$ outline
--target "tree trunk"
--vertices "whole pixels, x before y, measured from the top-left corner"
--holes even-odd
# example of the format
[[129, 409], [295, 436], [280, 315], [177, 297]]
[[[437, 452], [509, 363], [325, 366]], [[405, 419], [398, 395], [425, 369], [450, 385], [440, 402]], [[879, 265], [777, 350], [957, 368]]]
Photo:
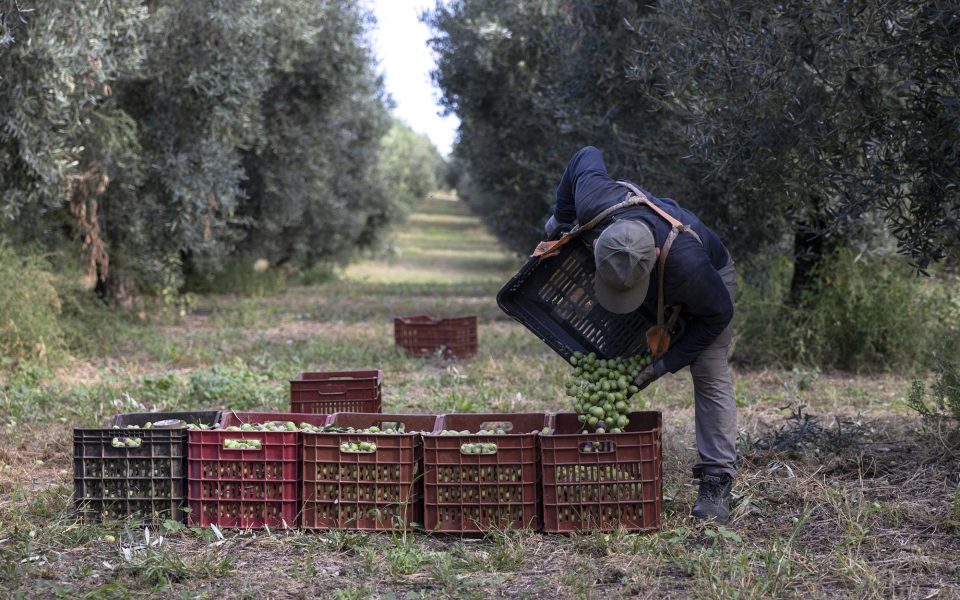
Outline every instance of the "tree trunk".
[[792, 306], [800, 307], [806, 304], [808, 299], [808, 292], [816, 289], [819, 281], [819, 272], [824, 263], [836, 249], [836, 241], [825, 234], [827, 220], [823, 214], [817, 213], [807, 220], [795, 222], [794, 249], [794, 268], [791, 281], [789, 301]]

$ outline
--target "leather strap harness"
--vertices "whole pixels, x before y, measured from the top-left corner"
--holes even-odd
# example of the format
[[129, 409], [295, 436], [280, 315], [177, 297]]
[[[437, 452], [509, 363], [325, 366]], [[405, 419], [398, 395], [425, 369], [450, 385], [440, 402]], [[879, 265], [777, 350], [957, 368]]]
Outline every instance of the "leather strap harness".
[[618, 181], [617, 183], [627, 188], [629, 192], [626, 199], [605, 209], [583, 226], [577, 225], [558, 240], [540, 242], [532, 256], [541, 260], [557, 254], [562, 246], [585, 231], [592, 229], [616, 212], [628, 207], [642, 204], [648, 207], [672, 226], [660, 252], [658, 259], [658, 292], [657, 325], [648, 330], [647, 335], [648, 344], [655, 359], [663, 355], [669, 346], [670, 338], [669, 331], [675, 323], [680, 311], [679, 306], [674, 307], [669, 322], [665, 324], [664, 276], [666, 259], [674, 241], [680, 233], [689, 233], [702, 245], [703, 241], [691, 227], [685, 225], [652, 202], [643, 191], [628, 181]]

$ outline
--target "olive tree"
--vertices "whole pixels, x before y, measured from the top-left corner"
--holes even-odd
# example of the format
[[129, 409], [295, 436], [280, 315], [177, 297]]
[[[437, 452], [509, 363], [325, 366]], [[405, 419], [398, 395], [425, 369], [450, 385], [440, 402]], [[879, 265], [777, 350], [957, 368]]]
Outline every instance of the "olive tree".
[[957, 1], [898, 0], [883, 2], [825, 0], [775, 3], [736, 0], [663, 0], [656, 11], [636, 21], [634, 79], [647, 83], [647, 99], [683, 120], [693, 156], [707, 166], [715, 187], [723, 192], [719, 205], [730, 211], [727, 227], [738, 226], [760, 248], [789, 234], [794, 240], [795, 267], [792, 287], [796, 298], [833, 248], [861, 232], [873, 237], [889, 230], [902, 253], [908, 255], [919, 269], [960, 249], [960, 159], [960, 25]]
[[365, 9], [353, 0], [331, 0], [318, 3], [299, 0], [283, 0], [283, 10], [268, 28], [275, 45], [271, 53], [269, 88], [260, 101], [266, 125], [263, 142], [245, 155], [244, 165], [248, 178], [245, 187], [248, 197], [243, 204], [245, 238], [242, 251], [268, 257], [273, 263], [308, 266], [319, 260], [347, 260], [359, 247], [377, 243], [380, 225], [388, 221], [390, 200], [376, 174], [380, 141], [389, 126], [382, 82], [375, 70], [368, 34], [372, 21]]
[[[230, 227], [243, 194], [241, 184], [245, 176], [241, 164], [242, 150], [255, 146], [262, 132], [260, 102], [267, 85], [267, 37], [262, 24], [261, 0], [221, 0], [200, 3], [175, 0], [153, 2], [148, 22], [147, 59], [142, 75], [124, 80], [116, 88], [121, 107], [137, 121], [144, 173], [142, 183], [105, 195], [101, 220], [127, 276], [149, 291], [180, 287], [184, 268], [210, 268], [233, 249], [236, 238]], [[131, 282], [114, 279], [109, 282], [122, 293]]]
[[41, 243], [47, 251], [81, 252], [101, 294], [129, 305], [136, 293], [178, 293], [186, 278], [214, 273], [230, 255], [252, 251], [305, 265], [320, 259], [349, 257], [357, 248], [375, 244], [396, 212], [377, 175], [381, 140], [388, 127], [386, 101], [367, 38], [371, 15], [359, 0], [66, 0], [59, 2], [0, 0], [0, 234], [19, 244]]
[[461, 0], [440, 3], [425, 18], [435, 32], [431, 43], [438, 59], [434, 78], [443, 91], [443, 104], [460, 118], [461, 124], [454, 157], [465, 174], [458, 189], [506, 244], [520, 252], [528, 252], [542, 236], [542, 226], [554, 201], [553, 193], [568, 159], [579, 148], [588, 144], [602, 148], [612, 174], [640, 181], [654, 192], [675, 197], [683, 204], [703, 203], [710, 194], [692, 173], [696, 165], [680, 159], [687, 149], [679, 144], [674, 115], [644, 100], [643, 82], [625, 78], [632, 59], [633, 35], [625, 21], [641, 19], [650, 9], [635, 2], [619, 1], [600, 3], [571, 0], [510, 2], [505, 0]]
[[124, 183], [137, 186], [142, 174], [136, 122], [121, 107], [114, 91], [119, 81], [143, 73], [147, 12], [141, 0], [82, 0], [54, 3], [25, 0], [0, 1], [0, 232], [17, 243], [43, 242], [55, 249], [64, 241], [82, 248], [89, 276], [105, 278], [110, 271], [109, 234], [103, 230], [104, 193]]
[[381, 141], [381, 157], [379, 163], [379, 176], [397, 203], [397, 208], [402, 214], [430, 193], [436, 191], [444, 184], [445, 170], [445, 161], [429, 138], [412, 130], [410, 126], [395, 118], [390, 129]]

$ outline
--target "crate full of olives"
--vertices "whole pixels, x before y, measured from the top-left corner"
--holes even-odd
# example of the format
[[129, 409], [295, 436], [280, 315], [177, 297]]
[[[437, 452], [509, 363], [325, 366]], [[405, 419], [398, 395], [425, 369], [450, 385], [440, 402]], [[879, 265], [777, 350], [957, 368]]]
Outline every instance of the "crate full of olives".
[[189, 428], [214, 427], [220, 420], [220, 411], [195, 411], [164, 413], [135, 413], [116, 415], [110, 428], [74, 428], [74, 498], [76, 510], [85, 518], [97, 520], [135, 517], [145, 520], [170, 519], [181, 521], [185, 519], [187, 435]]
[[328, 415], [285, 413], [260, 413], [225, 411], [217, 428], [190, 430], [188, 440], [188, 479], [189, 523], [193, 526], [206, 527], [210, 525], [237, 528], [292, 528], [298, 526], [299, 476], [303, 431], [320, 431], [327, 425]]
[[422, 525], [422, 434], [434, 432], [438, 418], [433, 415], [419, 415], [364, 413], [339, 413], [332, 416], [325, 430], [303, 434], [301, 525], [305, 529], [397, 530]]
[[502, 414], [442, 414], [436, 432], [424, 436], [424, 526], [429, 531], [456, 533], [475, 533], [493, 529], [539, 529], [538, 506], [538, 435], [552, 429], [552, 417], [544, 413]]
[[542, 496], [544, 531], [553, 532], [623, 529], [631, 531], [656, 530], [661, 525], [662, 484], [661, 413], [654, 411], [628, 413], [628, 423], [624, 429], [597, 432], [576, 413], [557, 413], [554, 417], [554, 432], [540, 437]]

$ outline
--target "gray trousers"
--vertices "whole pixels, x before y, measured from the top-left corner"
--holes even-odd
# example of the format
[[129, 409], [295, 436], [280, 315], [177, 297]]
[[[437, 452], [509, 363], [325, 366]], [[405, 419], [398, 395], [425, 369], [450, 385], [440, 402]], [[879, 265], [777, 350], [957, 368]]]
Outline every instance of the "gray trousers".
[[[716, 340], [696, 357], [690, 366], [694, 388], [696, 444], [700, 460], [694, 467], [694, 476], [699, 477], [703, 474], [717, 475], [723, 473], [735, 476], [736, 445], [737, 433], [735, 397], [728, 362], [728, 353], [732, 338], [732, 322], [724, 330]], [[732, 258], [719, 273], [730, 294], [731, 300], [735, 300], [736, 290], [736, 273]]]

